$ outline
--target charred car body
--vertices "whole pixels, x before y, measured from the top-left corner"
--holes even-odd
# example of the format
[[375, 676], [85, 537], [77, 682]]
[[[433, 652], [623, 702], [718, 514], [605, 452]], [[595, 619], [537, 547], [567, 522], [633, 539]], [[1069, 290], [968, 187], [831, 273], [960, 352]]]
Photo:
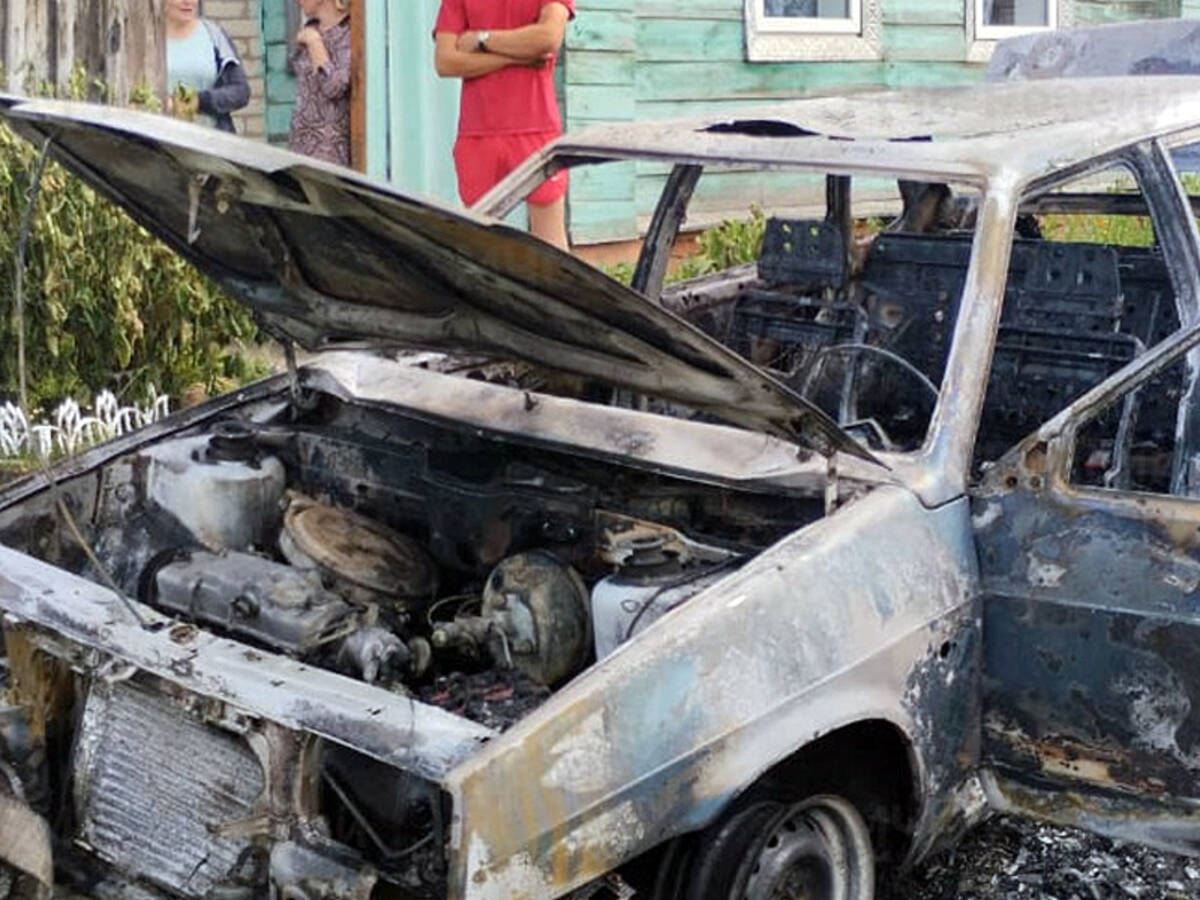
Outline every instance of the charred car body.
[[[742, 118], [602, 129], [552, 145], [466, 215], [264, 146], [131, 112], [8, 97], [5, 119], [217, 279], [286, 344], [328, 350], [281, 376], [214, 400], [7, 487], [0, 495], [0, 585], [7, 706], [0, 708], [0, 855], [16, 888], [56, 880], [95, 896], [518, 897], [596, 896], [872, 898], [880, 870], [914, 863], [992, 807], [1015, 810], [1190, 852], [1200, 836], [1195, 595], [1200, 581], [1194, 348], [1200, 344], [1200, 238], [1172, 154], [1198, 137], [1200, 91], [1189, 78], [1159, 77], [811, 99]], [[632, 160], [670, 165], [632, 290], [480, 213], [503, 215], [551, 171]], [[670, 249], [706, 171], [732, 166], [817, 176], [826, 215], [771, 219], [759, 265], [662, 290]], [[1055, 238], [1055, 222], [1095, 210], [1141, 221], [1154, 237], [1138, 247]], [[855, 236], [851, 190], [903, 178], [904, 214], [878, 236]]]

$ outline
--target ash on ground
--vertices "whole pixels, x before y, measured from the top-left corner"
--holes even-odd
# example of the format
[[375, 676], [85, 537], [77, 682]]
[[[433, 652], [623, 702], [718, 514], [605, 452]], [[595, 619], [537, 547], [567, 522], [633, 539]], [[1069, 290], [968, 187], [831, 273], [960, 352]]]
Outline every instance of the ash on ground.
[[1119, 843], [1075, 830], [1055, 827], [1013, 817], [1000, 816], [974, 829], [958, 846], [934, 858], [892, 889], [896, 900], [1007, 900], [1026, 897], [1053, 900], [1169, 900], [1200, 897], [1200, 859], [1170, 855], [1132, 844]]

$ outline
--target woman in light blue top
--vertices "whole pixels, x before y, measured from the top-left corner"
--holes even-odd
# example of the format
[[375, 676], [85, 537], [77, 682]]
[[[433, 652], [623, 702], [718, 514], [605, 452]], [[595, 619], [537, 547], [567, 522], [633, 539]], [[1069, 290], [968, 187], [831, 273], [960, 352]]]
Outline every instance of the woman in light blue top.
[[165, 4], [169, 111], [186, 118], [199, 114], [201, 121], [225, 131], [234, 131], [232, 112], [245, 106], [251, 94], [245, 72], [230, 39], [223, 29], [199, 15], [199, 0], [166, 0]]

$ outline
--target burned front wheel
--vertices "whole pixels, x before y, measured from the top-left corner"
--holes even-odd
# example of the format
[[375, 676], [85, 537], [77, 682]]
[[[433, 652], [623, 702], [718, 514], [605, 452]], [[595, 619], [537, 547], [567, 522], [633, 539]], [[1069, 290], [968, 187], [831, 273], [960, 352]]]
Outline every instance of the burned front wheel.
[[871, 900], [874, 896], [874, 856], [866, 823], [851, 803], [839, 797], [828, 795], [808, 799], [785, 809], [766, 828], [762, 837], [745, 857], [739, 868], [732, 895], [747, 900]]
[[690, 838], [686, 852], [680, 845], [667, 855], [656, 893], [659, 900], [874, 900], [875, 860], [869, 829], [860, 813], [849, 801], [834, 795], [818, 795], [796, 803], [760, 801], [742, 805], [698, 837]]

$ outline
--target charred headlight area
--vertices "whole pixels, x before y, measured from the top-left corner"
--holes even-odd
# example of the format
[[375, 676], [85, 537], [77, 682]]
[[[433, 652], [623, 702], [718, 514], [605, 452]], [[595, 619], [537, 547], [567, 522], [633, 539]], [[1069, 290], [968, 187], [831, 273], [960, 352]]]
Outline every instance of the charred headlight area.
[[13, 869], [0, 862], [0, 874], [32, 889], [32, 881], [21, 869], [33, 847], [53, 868], [57, 884], [92, 897], [135, 898], [198, 897], [253, 898], [264, 896], [366, 898], [381, 889], [417, 899], [445, 894], [444, 834], [449, 806], [435, 783], [304, 732], [288, 729], [151, 675], [110, 663], [102, 674], [88, 671], [90, 651], [27, 626], [7, 627], [8, 660], [3, 683], [9, 704], [0, 707], [0, 792], [17, 797], [31, 822], [52, 823], [53, 830], [45, 845], [17, 840], [6, 829], [0, 844]]
[[452, 812], [450, 799], [433, 783], [343, 747], [327, 746], [321, 771], [320, 802], [330, 833], [379, 870], [381, 881], [403, 891], [403, 895], [419, 898], [444, 896], [446, 881], [445, 837]]

